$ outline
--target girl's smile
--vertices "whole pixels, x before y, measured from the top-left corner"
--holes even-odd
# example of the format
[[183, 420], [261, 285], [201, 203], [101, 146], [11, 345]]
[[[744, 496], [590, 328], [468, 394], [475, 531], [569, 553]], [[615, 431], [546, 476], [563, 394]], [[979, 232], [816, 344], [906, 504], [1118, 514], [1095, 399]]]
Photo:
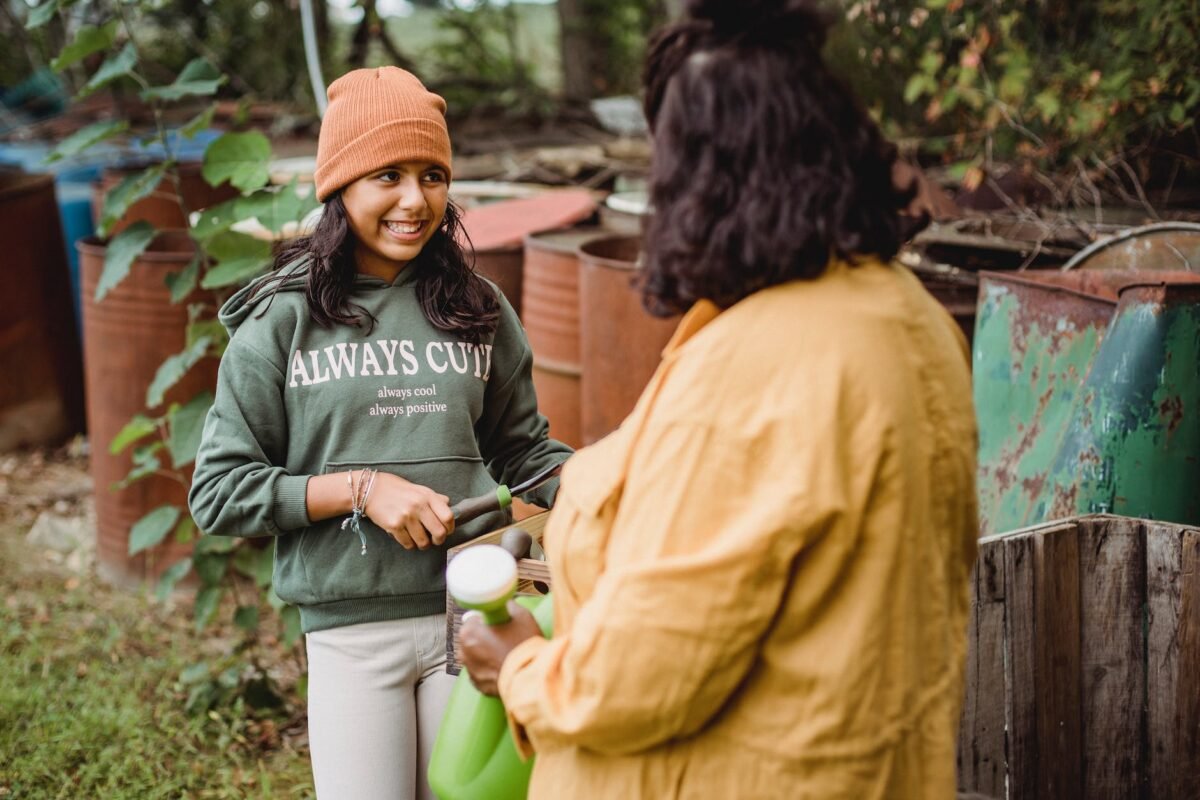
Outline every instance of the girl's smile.
[[417, 257], [442, 223], [448, 200], [448, 178], [444, 167], [424, 162], [402, 162], [375, 171], [351, 183], [343, 190], [342, 197], [351, 230], [356, 240], [355, 256], [359, 272], [376, 276], [391, 284], [408, 262]]
[[384, 225], [387, 230], [395, 236], [398, 240], [408, 242], [420, 240], [421, 235], [427, 225], [427, 221], [423, 220], [411, 221], [413, 222], [385, 220]]

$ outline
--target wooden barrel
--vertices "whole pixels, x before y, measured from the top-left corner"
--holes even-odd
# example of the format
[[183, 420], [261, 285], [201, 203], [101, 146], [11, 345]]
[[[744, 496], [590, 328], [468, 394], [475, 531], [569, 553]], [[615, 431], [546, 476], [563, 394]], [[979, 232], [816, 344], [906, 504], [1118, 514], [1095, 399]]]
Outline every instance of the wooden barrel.
[[475, 252], [475, 268], [478, 273], [497, 284], [501, 291], [520, 317], [522, 310], [523, 260], [523, 253], [521, 247], [511, 248], [481, 250]]
[[[160, 414], [173, 402], [185, 402], [204, 390], [215, 391], [218, 360], [206, 357], [166, 394], [163, 406], [146, 412], [146, 392], [163, 360], [185, 349], [189, 303], [216, 303], [211, 293], [197, 291], [182, 303], [172, 304], [163, 278], [187, 265], [195, 251], [193, 242], [181, 231], [162, 234], [132, 266], [129, 275], [98, 303], [93, 296], [103, 267], [106, 247], [93, 237], [80, 241], [87, 416], [91, 440], [91, 471], [95, 487], [98, 565], [104, 577], [126, 585], [158, 577], [166, 568], [188, 554], [192, 546], [179, 544], [170, 537], [160, 546], [132, 557], [128, 555], [129, 528], [151, 510], [169, 503], [186, 509], [186, 486], [168, 477], [154, 475], [115, 492], [112, 487], [130, 472], [132, 447], [117, 455], [109, 454], [109, 443], [136, 413]], [[164, 451], [159, 454], [169, 468], [170, 455]], [[183, 476], [190, 482], [190, 465]]]
[[0, 176], [0, 239], [7, 249], [0, 273], [0, 373], [8, 378], [0, 383], [0, 452], [20, 446], [56, 444], [69, 435], [83, 430], [83, 393], [80, 348], [71, 300], [70, 275], [60, 226], [53, 176], [4, 171]]
[[620, 236], [601, 238], [584, 243], [578, 250], [580, 265], [580, 316], [582, 377], [581, 384], [581, 423], [583, 444], [591, 444], [616, 429], [632, 409], [659, 363], [662, 353], [680, 318], [661, 319], [652, 316], [642, 308], [640, 292], [634, 285], [641, 237]]
[[[178, 165], [179, 181], [179, 193], [170, 177], [164, 177], [149, 196], [133, 204], [108, 233], [113, 236], [136, 221], [147, 221], [160, 230], [184, 229], [189, 226], [178, 199], [181, 195], [188, 212], [197, 211], [238, 196], [239, 192], [228, 183], [218, 187], [211, 187], [202, 176], [199, 162], [185, 162]], [[146, 168], [147, 164], [105, 168], [99, 182], [93, 185], [93, 217], [98, 228], [103, 212], [105, 194], [126, 178]]]
[[582, 446], [581, 417], [581, 362], [578, 246], [605, 235], [605, 230], [595, 226], [581, 226], [571, 229], [532, 234], [526, 237], [523, 294], [523, 320], [534, 356], [533, 379], [538, 398], [539, 410], [549, 419], [551, 436], [575, 448]]

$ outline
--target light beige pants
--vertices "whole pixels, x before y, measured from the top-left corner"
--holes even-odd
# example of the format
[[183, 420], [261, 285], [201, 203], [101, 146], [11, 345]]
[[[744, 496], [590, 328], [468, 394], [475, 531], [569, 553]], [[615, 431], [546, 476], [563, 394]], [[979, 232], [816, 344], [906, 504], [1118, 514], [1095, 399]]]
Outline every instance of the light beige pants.
[[405, 800], [433, 798], [426, 779], [428, 762], [454, 679], [445, 672], [445, 615], [360, 624], [306, 634], [309, 673], [308, 696], [309, 738], [314, 779], [318, 800]]

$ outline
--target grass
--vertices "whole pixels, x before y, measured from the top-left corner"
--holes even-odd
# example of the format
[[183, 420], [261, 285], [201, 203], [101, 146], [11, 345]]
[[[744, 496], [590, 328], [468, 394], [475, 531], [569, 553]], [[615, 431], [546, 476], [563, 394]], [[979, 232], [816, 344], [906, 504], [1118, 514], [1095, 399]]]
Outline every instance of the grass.
[[198, 663], [210, 663], [213, 676], [230, 665], [244, 665], [247, 657], [232, 653], [239, 639], [228, 629], [215, 627], [202, 634], [193, 633], [189, 602], [159, 603], [145, 593], [110, 587], [91, 575], [74, 576], [23, 539], [28, 523], [0, 510], [0, 580], [6, 588], [0, 611], [0, 799], [79, 798], [307, 798], [313, 796], [303, 725], [303, 708], [292, 688], [283, 708], [269, 713], [249, 710], [240, 699], [195, 714], [184, 710], [201, 668], [185, 683], [184, 669]]

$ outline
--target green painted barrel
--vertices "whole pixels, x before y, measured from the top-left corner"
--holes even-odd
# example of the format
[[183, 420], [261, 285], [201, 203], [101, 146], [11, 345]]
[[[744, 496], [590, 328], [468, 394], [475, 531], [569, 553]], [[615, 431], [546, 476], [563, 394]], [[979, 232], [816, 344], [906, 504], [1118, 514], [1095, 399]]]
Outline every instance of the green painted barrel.
[[1200, 371], [1200, 277], [1186, 272], [982, 273], [974, 345], [974, 397], [980, 426], [979, 487], [982, 532], [1000, 532], [1079, 514], [1110, 513], [1190, 524], [1200, 523]]

